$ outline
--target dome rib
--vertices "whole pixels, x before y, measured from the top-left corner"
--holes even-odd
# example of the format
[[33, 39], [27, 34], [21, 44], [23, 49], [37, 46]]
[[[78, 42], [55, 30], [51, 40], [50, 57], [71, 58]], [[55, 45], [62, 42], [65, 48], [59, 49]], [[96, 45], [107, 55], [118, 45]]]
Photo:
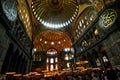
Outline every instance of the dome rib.
[[[32, 8], [33, 14], [38, 21], [46, 27], [49, 28], [55, 29], [57, 28], [61, 28], [70, 24], [76, 17], [78, 13], [79, 7], [78, 9], [78, 4], [76, 0], [32, 0]], [[72, 18], [74, 19], [70, 21], [71, 18]]]

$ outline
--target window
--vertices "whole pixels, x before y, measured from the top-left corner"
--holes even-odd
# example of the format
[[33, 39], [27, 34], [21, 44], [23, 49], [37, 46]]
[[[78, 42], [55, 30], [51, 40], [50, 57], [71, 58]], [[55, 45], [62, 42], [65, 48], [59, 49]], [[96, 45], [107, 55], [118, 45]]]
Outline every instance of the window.
[[50, 58], [50, 63], [54, 63], [54, 59], [52, 58]]
[[47, 58], [46, 62], [48, 63], [49, 62], [49, 58]]
[[58, 64], [56, 64], [55, 67], [56, 70], [58, 70]]
[[58, 62], [58, 58], [56, 56], [55, 61], [56, 62]]
[[71, 67], [70, 66], [70, 63], [67, 63], [67, 68]]
[[53, 71], [54, 67], [52, 63], [50, 66], [50, 71]]

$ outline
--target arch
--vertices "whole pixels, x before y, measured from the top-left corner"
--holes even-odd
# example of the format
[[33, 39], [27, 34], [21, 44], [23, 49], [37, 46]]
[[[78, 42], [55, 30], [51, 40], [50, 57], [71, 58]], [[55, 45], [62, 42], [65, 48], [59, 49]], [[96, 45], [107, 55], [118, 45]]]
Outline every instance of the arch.
[[93, 65], [91, 66], [96, 67], [101, 66], [101, 64], [100, 60], [101, 60], [99, 56], [99, 54], [96, 49], [92, 49], [91, 52], [93, 54], [89, 54], [93, 57], [92, 58]]
[[19, 69], [21, 68], [19, 68], [21, 64], [22, 55], [21, 53], [18, 57], [17, 63], [15, 69], [17, 74], [18, 72], [19, 74]]
[[23, 69], [23, 72], [21, 73], [25, 74], [27, 70], [27, 65], [28, 67], [27, 62], [29, 62], [25, 59], [23, 67], [22, 71]]
[[9, 65], [9, 71], [11, 71], [16, 72], [15, 67], [16, 65], [19, 52], [18, 48], [11, 57], [10, 64], [9, 63], [10, 67]]
[[59, 51], [55, 48], [53, 47], [49, 48], [48, 48], [46, 52], [50, 52], [48, 51], [52, 52], [53, 50], [57, 52]]
[[105, 47], [103, 45], [99, 45], [98, 47], [99, 51], [102, 55], [102, 56], [106, 56], [108, 59], [108, 56], [105, 50]]
[[110, 66], [111, 64], [110, 60], [109, 59], [108, 55], [105, 49], [104, 45], [100, 44], [98, 47], [101, 57], [103, 61], [103, 63], [106, 68]]
[[23, 57], [22, 55], [21, 62], [20, 61], [21, 64], [19, 68], [19, 73], [22, 73], [23, 75], [24, 71], [24, 67], [26, 67], [25, 62], [25, 56]]
[[4, 60], [1, 71], [2, 74], [5, 74], [8, 70], [9, 65], [10, 67], [9, 63], [11, 58], [13, 54], [14, 47], [13, 43], [10, 43], [5, 57]]

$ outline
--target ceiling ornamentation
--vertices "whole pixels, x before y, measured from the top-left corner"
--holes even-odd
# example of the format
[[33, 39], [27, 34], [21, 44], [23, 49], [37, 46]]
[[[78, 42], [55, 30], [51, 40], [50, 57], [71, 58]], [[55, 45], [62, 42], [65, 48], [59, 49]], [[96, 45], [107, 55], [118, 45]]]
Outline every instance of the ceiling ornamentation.
[[32, 39], [32, 22], [30, 17], [32, 16], [29, 14], [29, 10], [27, 9], [29, 9], [25, 0], [17, 0], [18, 2], [18, 13], [20, 17], [20, 18], [22, 21], [26, 29], [26, 31], [30, 39], [31, 41]]
[[32, 0], [32, 9], [34, 17], [38, 20], [36, 21], [38, 21], [43, 25], [46, 27], [52, 29], [50, 28], [54, 29], [61, 28], [67, 26], [72, 22], [74, 21], [74, 20], [77, 16], [79, 8], [77, 2], [77, 0]]
[[35, 40], [34, 41], [34, 46], [37, 50], [38, 51], [46, 51], [50, 49], [55, 49], [59, 51], [64, 50], [64, 48], [69, 48], [73, 45], [72, 44], [71, 40], [68, 35], [60, 31], [48, 30], [49, 31], [45, 31], [36, 36]]

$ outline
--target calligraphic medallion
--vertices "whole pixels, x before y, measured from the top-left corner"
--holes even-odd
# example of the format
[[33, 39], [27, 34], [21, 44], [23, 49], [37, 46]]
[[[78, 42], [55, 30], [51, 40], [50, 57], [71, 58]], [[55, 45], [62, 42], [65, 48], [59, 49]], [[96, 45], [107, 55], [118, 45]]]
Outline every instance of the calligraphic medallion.
[[1, 0], [2, 6], [2, 8], [6, 17], [9, 19], [7, 20], [14, 21], [15, 21], [17, 17], [18, 13], [17, 12], [17, 8], [18, 4], [17, 6], [17, 0]]
[[113, 25], [117, 18], [117, 14], [115, 10], [113, 9], [109, 9], [105, 10], [102, 14], [99, 19], [99, 25], [100, 27], [106, 29], [104, 28], [108, 28]]

